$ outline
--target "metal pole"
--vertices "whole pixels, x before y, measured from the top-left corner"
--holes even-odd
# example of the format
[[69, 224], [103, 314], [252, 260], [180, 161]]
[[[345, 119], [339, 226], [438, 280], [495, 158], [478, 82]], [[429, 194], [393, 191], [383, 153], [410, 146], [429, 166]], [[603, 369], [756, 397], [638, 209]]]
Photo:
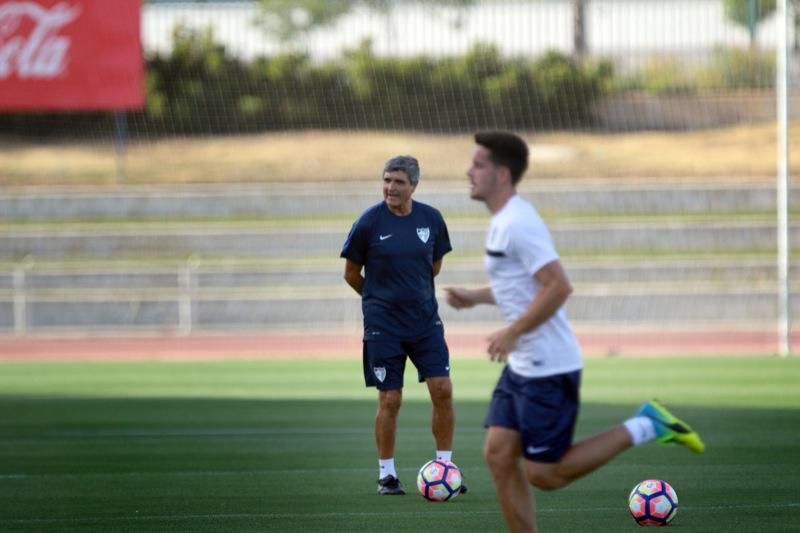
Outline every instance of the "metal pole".
[[786, 0], [778, 0], [776, 8], [778, 17], [776, 52], [777, 56], [776, 94], [777, 108], [777, 166], [778, 170], [776, 188], [777, 192], [778, 266], [778, 354], [784, 358], [791, 353], [790, 337], [791, 331], [789, 275], [789, 263], [788, 180], [789, 157], [788, 140], [788, 27], [789, 20]]
[[178, 277], [180, 290], [179, 303], [178, 332], [182, 335], [189, 335], [192, 333], [194, 320], [193, 306], [196, 295], [197, 283], [197, 277], [196, 272], [200, 264], [200, 257], [191, 255], [183, 266], [179, 268]]
[[27, 287], [26, 275], [27, 265], [23, 264], [14, 266], [13, 275], [13, 303], [14, 325], [14, 333], [19, 336], [24, 335], [27, 330]]
[[188, 335], [191, 333], [193, 320], [192, 313], [193, 285], [193, 266], [190, 260], [179, 268], [178, 276], [180, 291], [179, 303], [178, 332], [182, 335]]
[[114, 113], [115, 150], [117, 162], [116, 169], [116, 181], [123, 182], [126, 177], [126, 171], [125, 167], [128, 139], [128, 134], [127, 113], [124, 111], [118, 111]]

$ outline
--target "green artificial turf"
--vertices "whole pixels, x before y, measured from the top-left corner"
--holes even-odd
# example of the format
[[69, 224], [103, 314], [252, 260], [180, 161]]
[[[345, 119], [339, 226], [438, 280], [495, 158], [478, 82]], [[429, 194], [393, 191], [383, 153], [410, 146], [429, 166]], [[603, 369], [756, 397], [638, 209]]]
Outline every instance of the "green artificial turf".
[[[458, 422], [454, 460], [463, 470], [471, 491], [446, 504], [429, 503], [412, 492], [404, 497], [387, 498], [375, 495], [376, 463], [372, 427], [376, 394], [361, 385], [360, 361], [299, 360], [184, 363], [0, 363], [0, 531], [134, 532], [273, 531], [504, 531], [504, 525], [481, 452], [487, 398], [500, 367], [481, 360], [453, 361]], [[678, 492], [681, 507], [671, 527], [684, 532], [734, 531], [791, 532], [800, 508], [800, 453], [800, 359], [739, 358], [589, 359], [584, 377], [583, 406], [577, 432], [578, 440], [630, 416], [642, 400], [656, 395], [703, 435], [709, 450], [700, 457], [680, 448], [649, 445], [628, 451], [598, 471], [564, 489], [548, 493], [536, 492], [540, 529], [545, 532], [600, 532], [639, 531], [626, 509], [627, 494], [638, 481], [653, 477], [668, 480]], [[412, 490], [417, 469], [434, 454], [426, 392], [410, 370], [399, 425], [397, 464], [406, 487]]]

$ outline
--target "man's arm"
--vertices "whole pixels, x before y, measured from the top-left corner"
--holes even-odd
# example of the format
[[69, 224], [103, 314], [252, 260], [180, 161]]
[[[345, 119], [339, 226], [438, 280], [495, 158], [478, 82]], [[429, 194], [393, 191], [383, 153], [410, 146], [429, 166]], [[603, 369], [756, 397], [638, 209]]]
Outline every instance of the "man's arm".
[[356, 263], [346, 258], [344, 276], [345, 281], [361, 296], [364, 283], [364, 278], [361, 273], [362, 269], [362, 265]]
[[440, 258], [440, 259], [432, 263], [432, 273], [433, 277], [435, 277], [440, 273], [442, 266], [443, 262], [443, 258]]
[[551, 317], [566, 301], [572, 292], [572, 287], [559, 261], [555, 260], [541, 268], [534, 275], [540, 286], [538, 293], [525, 312], [521, 315], [510, 325], [490, 335], [489, 340], [488, 352], [493, 360], [504, 361], [522, 334], [534, 330]]
[[490, 288], [486, 287], [478, 289], [469, 289], [457, 287], [453, 288], [449, 287], [445, 288], [446, 298], [449, 305], [456, 309], [470, 308], [478, 304], [496, 304]]

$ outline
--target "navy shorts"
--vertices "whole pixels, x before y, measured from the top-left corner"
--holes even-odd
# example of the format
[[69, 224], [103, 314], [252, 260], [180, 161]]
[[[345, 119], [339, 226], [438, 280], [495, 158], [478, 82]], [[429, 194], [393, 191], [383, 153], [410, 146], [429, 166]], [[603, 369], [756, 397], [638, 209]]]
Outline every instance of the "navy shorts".
[[419, 382], [432, 377], [448, 377], [450, 372], [449, 353], [442, 329], [435, 329], [430, 335], [411, 341], [363, 341], [363, 366], [365, 383], [367, 387], [375, 387], [379, 390], [389, 390], [402, 389], [406, 362], [408, 357], [417, 369]]
[[529, 460], [548, 463], [558, 462], [571, 446], [579, 409], [579, 391], [581, 375], [581, 370], [572, 372], [539, 378], [528, 378], [515, 374], [506, 366], [495, 388], [485, 423], [485, 427], [496, 426], [512, 429], [520, 433], [523, 455]]

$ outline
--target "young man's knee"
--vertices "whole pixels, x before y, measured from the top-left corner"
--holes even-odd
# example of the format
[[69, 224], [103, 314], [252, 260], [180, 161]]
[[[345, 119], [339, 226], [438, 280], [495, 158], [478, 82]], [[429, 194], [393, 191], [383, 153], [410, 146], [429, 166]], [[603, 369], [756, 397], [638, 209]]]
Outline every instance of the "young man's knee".
[[516, 468], [518, 468], [518, 458], [511, 453], [510, 450], [487, 443], [484, 447], [483, 454], [485, 462], [493, 473], [499, 473]]
[[554, 470], [542, 471], [528, 468], [526, 472], [529, 483], [540, 490], [547, 491], [555, 490], [563, 487], [568, 484], [569, 481]]

